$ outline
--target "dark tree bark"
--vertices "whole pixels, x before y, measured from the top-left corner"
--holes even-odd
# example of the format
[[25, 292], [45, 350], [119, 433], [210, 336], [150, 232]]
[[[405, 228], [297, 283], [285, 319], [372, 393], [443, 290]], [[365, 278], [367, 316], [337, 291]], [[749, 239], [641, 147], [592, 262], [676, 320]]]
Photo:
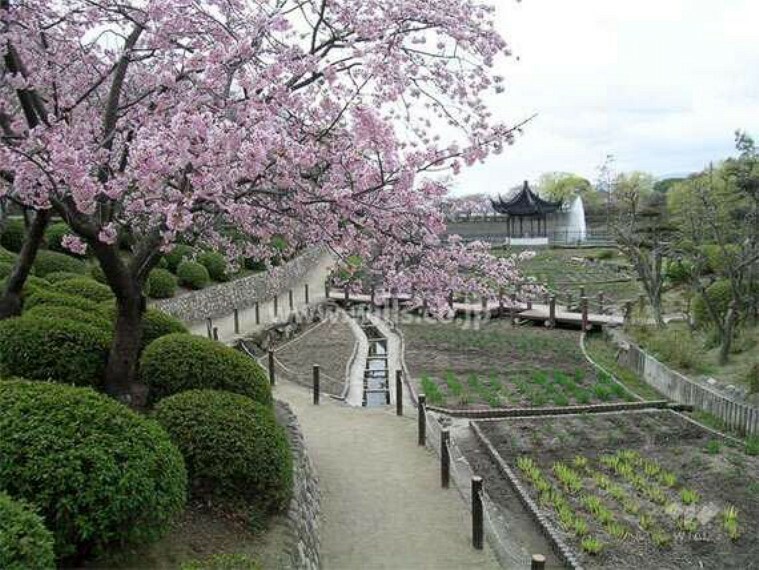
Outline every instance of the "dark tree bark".
[[51, 214], [50, 210], [39, 210], [36, 214], [28, 229], [23, 245], [13, 269], [8, 279], [3, 296], [0, 300], [0, 320], [19, 315], [22, 309], [21, 294], [26, 280], [29, 275], [38, 250], [43, 240], [45, 231], [50, 220]]

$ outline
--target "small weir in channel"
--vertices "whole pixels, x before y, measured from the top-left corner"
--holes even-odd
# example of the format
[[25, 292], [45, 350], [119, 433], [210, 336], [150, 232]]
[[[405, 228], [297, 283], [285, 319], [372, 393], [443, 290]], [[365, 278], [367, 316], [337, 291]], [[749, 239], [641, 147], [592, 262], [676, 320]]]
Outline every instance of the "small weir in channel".
[[366, 367], [364, 373], [362, 406], [370, 408], [385, 406], [390, 404], [388, 357], [388, 340], [371, 322], [364, 314], [363, 315], [357, 319], [368, 340], [368, 354]]

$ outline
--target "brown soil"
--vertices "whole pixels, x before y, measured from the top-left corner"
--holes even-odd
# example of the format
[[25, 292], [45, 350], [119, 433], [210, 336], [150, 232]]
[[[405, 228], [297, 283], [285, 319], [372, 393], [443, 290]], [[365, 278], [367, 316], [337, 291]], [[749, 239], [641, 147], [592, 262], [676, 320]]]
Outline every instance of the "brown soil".
[[[755, 539], [759, 528], [759, 460], [721, 442], [717, 453], [708, 453], [707, 446], [713, 438], [711, 434], [670, 411], [649, 411], [593, 415], [512, 419], [478, 424], [506, 462], [518, 473], [516, 458], [523, 455], [530, 456], [556, 487], [560, 485], [551, 472], [552, 463], [560, 461], [570, 464], [577, 455], [586, 457], [594, 468], [610, 476], [640, 504], [642, 512], [649, 513], [674, 540], [669, 548], [660, 548], [654, 545], [648, 534], [640, 528], [639, 517], [626, 514], [618, 503], [595, 485], [588, 475], [583, 480], [584, 490], [603, 498], [604, 504], [614, 512], [615, 518], [631, 530], [631, 536], [623, 540], [611, 538], [589, 513], [583, 511], [579, 495], [567, 495], [576, 513], [588, 514], [592, 534], [607, 544], [606, 549], [598, 556], [580, 555], [583, 565], [590, 568], [759, 568], [759, 544]], [[665, 506], [654, 504], [596, 461], [601, 454], [614, 453], [621, 449], [635, 450], [646, 458], [654, 460], [679, 477], [675, 489], [666, 489], [667, 505], [682, 505], [678, 492], [684, 488], [695, 490], [701, 496], [694, 513], [705, 518], [696, 532], [679, 531], [675, 518], [665, 512]], [[730, 504], [739, 509], [740, 538], [733, 543], [723, 528], [721, 511]], [[567, 541], [580, 552], [579, 540], [572, 534], [563, 532], [553, 509], [545, 505], [544, 512]], [[486, 478], [498, 478], [501, 474], [494, 468], [485, 466]], [[498, 494], [498, 500], [508, 505], [509, 493]], [[529, 483], [523, 482], [537, 502], [537, 495]], [[714, 516], [706, 516], [709, 510], [714, 511]]]

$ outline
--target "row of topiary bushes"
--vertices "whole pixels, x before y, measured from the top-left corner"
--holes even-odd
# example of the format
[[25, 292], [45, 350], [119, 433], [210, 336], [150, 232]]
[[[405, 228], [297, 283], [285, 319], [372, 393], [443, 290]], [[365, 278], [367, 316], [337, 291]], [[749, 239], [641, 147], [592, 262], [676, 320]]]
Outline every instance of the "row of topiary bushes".
[[0, 516], [7, 518], [0, 530], [14, 536], [13, 543], [29, 545], [21, 550], [0, 541], [0, 568], [51, 568], [51, 558], [68, 563], [99, 556], [109, 550], [155, 540], [167, 532], [173, 519], [183, 510], [187, 497], [247, 512], [269, 512], [285, 506], [292, 487], [292, 459], [285, 430], [276, 423], [268, 379], [258, 364], [238, 352], [209, 339], [191, 336], [179, 321], [149, 308], [144, 321], [144, 348], [140, 361], [140, 379], [149, 389], [149, 418], [137, 413], [93, 390], [100, 387], [116, 311], [111, 294], [93, 279], [50, 272], [52, 283], [41, 279], [26, 296], [23, 315], [0, 323], [0, 402], [0, 493]]

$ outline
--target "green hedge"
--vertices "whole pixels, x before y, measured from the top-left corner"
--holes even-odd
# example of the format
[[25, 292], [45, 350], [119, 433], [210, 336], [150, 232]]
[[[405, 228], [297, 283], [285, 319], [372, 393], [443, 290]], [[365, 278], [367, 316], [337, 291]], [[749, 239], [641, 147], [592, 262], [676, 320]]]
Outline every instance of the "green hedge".
[[266, 510], [276, 510], [284, 507], [291, 494], [292, 482], [292, 457], [286, 433], [277, 423], [272, 409], [241, 395], [216, 390], [191, 390], [164, 399], [156, 406], [155, 417], [167, 431], [184, 456], [193, 493], [198, 496], [213, 495], [229, 499], [242, 499]]
[[0, 249], [0, 262], [14, 264], [18, 256], [14, 253], [9, 251], [1, 246]]
[[272, 401], [271, 391], [266, 373], [258, 364], [238, 351], [206, 338], [184, 334], [172, 334], [155, 340], [143, 352], [140, 363], [140, 373], [142, 381], [150, 388], [150, 401], [155, 402], [165, 397], [190, 389], [214, 389], [225, 390], [248, 396], [260, 403], [270, 405]]
[[[50, 283], [43, 279], [29, 274], [24, 284], [21, 295], [22, 299], [27, 299], [36, 294], [50, 292]], [[0, 281], [0, 291], [4, 291], [7, 283], [7, 278], [2, 278]]]
[[177, 279], [168, 269], [156, 268], [151, 271], [148, 276], [145, 287], [145, 292], [148, 297], [159, 299], [170, 298], [175, 295], [177, 288]]
[[14, 264], [10, 263], [0, 262], [0, 278], [4, 278], [8, 277], [13, 270], [14, 266]]
[[201, 289], [210, 283], [210, 276], [208, 271], [202, 264], [192, 261], [184, 261], [179, 264], [176, 272], [180, 285], [193, 289]]
[[54, 541], [52, 533], [45, 528], [42, 518], [26, 503], [22, 501], [15, 501], [5, 493], [0, 492], [0, 567], [4, 570], [46, 570], [55, 568]]
[[68, 279], [54, 285], [53, 289], [61, 293], [73, 295], [85, 298], [95, 303], [106, 301], [115, 297], [110, 288], [89, 277], [81, 277], [76, 279]]
[[64, 281], [72, 279], [77, 279], [82, 278], [81, 274], [63, 271], [49, 273], [45, 276], [45, 280], [52, 284], [55, 284]]
[[79, 296], [64, 293], [56, 291], [39, 288], [27, 297], [24, 303], [25, 309], [30, 309], [35, 306], [45, 304], [77, 308], [83, 311], [97, 311], [99, 305], [92, 301]]
[[26, 232], [25, 224], [23, 220], [18, 218], [8, 218], [0, 236], [0, 245], [7, 250], [16, 253], [20, 252], [23, 246]]
[[103, 284], [107, 284], [107, 280], [104, 272], [99, 264], [95, 264], [90, 267], [89, 272], [89, 276], [99, 283]]
[[48, 304], [41, 304], [24, 311], [23, 318], [30, 318], [56, 319], [79, 322], [93, 326], [106, 333], [111, 337], [113, 330], [113, 322], [107, 318], [107, 316], [99, 312], [86, 311], [72, 307], [63, 306]]
[[215, 252], [207, 251], [199, 254], [197, 261], [206, 268], [211, 279], [218, 282], [225, 282], [229, 280], [229, 277], [227, 273], [227, 262], [225, 257], [221, 253]]
[[[713, 304], [720, 318], [724, 318], [732, 298], [732, 292], [729, 280], [718, 280], [711, 284], [706, 290], [706, 294]], [[712, 322], [703, 296], [699, 294], [694, 298], [693, 303], [692, 310], [695, 321], [698, 326], [706, 326]]]
[[185, 506], [187, 476], [181, 455], [159, 424], [142, 417], [115, 401], [88, 389], [45, 383], [16, 380], [0, 382], [0, 458], [0, 486], [13, 496], [34, 501], [55, 537], [55, 551], [59, 558], [99, 555], [111, 545], [141, 544], [155, 540], [167, 531], [172, 520]]
[[37, 253], [33, 266], [33, 270], [36, 275], [44, 278], [47, 274], [57, 272], [67, 272], [85, 275], [86, 271], [86, 266], [85, 262], [68, 255], [52, 251], [40, 250]]
[[[143, 313], [142, 322], [142, 334], [141, 349], [145, 349], [150, 344], [157, 339], [170, 334], [187, 334], [188, 330], [182, 322], [174, 317], [155, 308], [149, 308]], [[116, 308], [113, 302], [103, 302], [98, 305], [98, 309], [101, 315], [105, 316], [110, 322], [115, 324], [117, 316]]]
[[173, 249], [164, 256], [168, 269], [175, 274], [182, 261], [192, 258], [193, 252], [193, 248], [183, 244], [176, 244]]
[[23, 316], [0, 321], [0, 377], [19, 376], [34, 380], [50, 380], [66, 384], [100, 386], [102, 382], [110, 346], [110, 335], [95, 326], [81, 322], [35, 316]]

